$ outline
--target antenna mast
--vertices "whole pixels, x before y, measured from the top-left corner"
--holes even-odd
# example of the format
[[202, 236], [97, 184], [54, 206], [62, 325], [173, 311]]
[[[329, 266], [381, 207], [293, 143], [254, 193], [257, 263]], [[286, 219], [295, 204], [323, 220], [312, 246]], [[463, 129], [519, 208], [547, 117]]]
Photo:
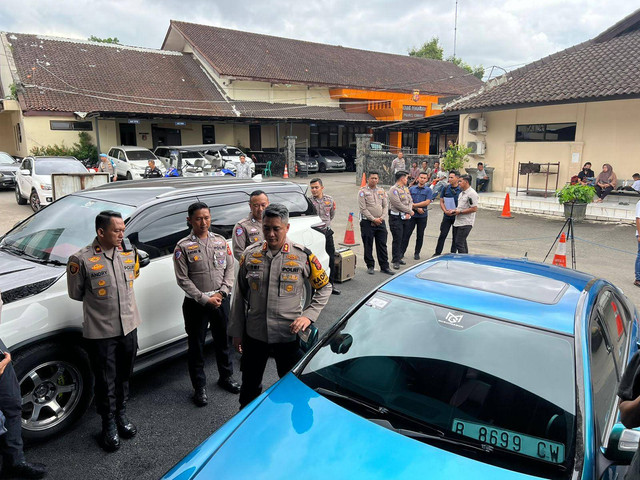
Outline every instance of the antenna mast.
[[456, 51], [457, 31], [457, 26], [458, 6], [458, 0], [456, 0], [455, 3], [455, 10], [454, 31], [454, 36], [453, 53], [453, 57], [456, 58]]

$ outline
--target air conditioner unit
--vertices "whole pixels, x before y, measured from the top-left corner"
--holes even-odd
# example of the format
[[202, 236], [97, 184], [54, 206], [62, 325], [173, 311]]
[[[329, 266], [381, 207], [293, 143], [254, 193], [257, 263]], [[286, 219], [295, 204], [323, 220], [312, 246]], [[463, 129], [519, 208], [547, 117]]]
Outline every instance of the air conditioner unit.
[[485, 152], [485, 142], [481, 141], [470, 141], [468, 142], [467, 143], [467, 148], [471, 148], [471, 150], [470, 154], [473, 155], [483, 155]]
[[484, 118], [471, 118], [469, 119], [468, 128], [468, 132], [471, 133], [475, 133], [486, 132], [487, 130], [486, 126], [486, 122]]

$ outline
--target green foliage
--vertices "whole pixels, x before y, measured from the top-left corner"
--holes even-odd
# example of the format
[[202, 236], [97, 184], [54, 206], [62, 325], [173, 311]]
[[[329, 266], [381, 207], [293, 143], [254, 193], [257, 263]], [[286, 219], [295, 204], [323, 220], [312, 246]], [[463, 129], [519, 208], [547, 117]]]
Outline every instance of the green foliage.
[[56, 144], [43, 147], [33, 147], [30, 152], [32, 155], [43, 156], [73, 156], [78, 159], [81, 160], [89, 158], [95, 162], [98, 158], [98, 152], [97, 148], [92, 142], [90, 135], [86, 132], [79, 132], [79, 141], [75, 143], [70, 147], [65, 146], [63, 141], [60, 145]]
[[443, 48], [439, 44], [439, 37], [432, 37], [430, 41], [424, 43], [421, 47], [417, 49], [414, 47], [409, 50], [409, 55], [412, 56], [439, 60], [443, 60]]
[[448, 171], [455, 170], [459, 171], [464, 165], [466, 156], [473, 150], [469, 147], [465, 147], [457, 144], [455, 144], [446, 151], [445, 155], [441, 161], [441, 166], [444, 171]]
[[10, 92], [10, 98], [14, 100], [18, 100], [18, 86], [14, 83], [13, 83], [9, 86]]
[[102, 38], [92, 35], [87, 39], [90, 41], [103, 43], [116, 44], [120, 44], [119, 39], [116, 37], [110, 38], [112, 37], [106, 38]]
[[573, 185], [569, 184], [566, 185], [555, 193], [558, 198], [560, 204], [576, 202], [577, 203], [592, 203], [595, 193], [595, 188], [591, 186], [578, 183]]
[[446, 61], [453, 63], [463, 69], [469, 73], [473, 74], [478, 79], [482, 80], [485, 71], [484, 66], [480, 65], [473, 67], [468, 64], [459, 58], [457, 57], [451, 56], [446, 59]]

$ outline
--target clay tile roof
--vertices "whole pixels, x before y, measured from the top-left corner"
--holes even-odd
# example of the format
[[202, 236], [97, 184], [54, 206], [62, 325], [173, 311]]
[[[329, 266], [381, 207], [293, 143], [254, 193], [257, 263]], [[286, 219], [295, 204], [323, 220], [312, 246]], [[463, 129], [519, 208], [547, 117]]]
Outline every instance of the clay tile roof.
[[19, 98], [23, 111], [82, 112], [104, 112], [199, 117], [227, 117], [250, 116], [254, 118], [373, 121], [371, 115], [348, 113], [338, 107], [325, 107], [257, 102], [227, 101], [191, 56], [176, 52], [17, 33], [5, 33], [6, 39], [11, 45], [18, 76], [25, 87]]
[[451, 112], [468, 112], [486, 110], [504, 109], [545, 104], [578, 102], [639, 97], [640, 91], [640, 9], [595, 38], [532, 63], [490, 81], [477, 91], [448, 104], [445, 110]]
[[280, 83], [294, 83], [325, 86], [391, 90], [408, 92], [418, 88], [424, 94], [457, 95], [468, 93], [481, 85], [481, 81], [450, 62], [376, 52], [277, 37], [177, 21], [171, 21], [171, 28], [177, 29], [220, 75], [243, 79], [250, 79]]

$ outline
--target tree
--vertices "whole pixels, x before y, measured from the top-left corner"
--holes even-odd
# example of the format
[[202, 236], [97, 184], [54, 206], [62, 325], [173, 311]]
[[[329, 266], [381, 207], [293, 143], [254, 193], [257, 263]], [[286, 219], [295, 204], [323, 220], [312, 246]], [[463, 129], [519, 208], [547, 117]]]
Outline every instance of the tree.
[[120, 44], [119, 39], [116, 37], [110, 38], [112, 37], [106, 38], [102, 38], [92, 35], [87, 39], [90, 41], [103, 43], [116, 44]]
[[455, 144], [449, 147], [441, 161], [441, 166], [443, 171], [448, 171], [455, 170], [459, 171], [464, 165], [465, 159], [470, 152], [471, 154], [472, 148], [464, 147], [458, 144]]
[[430, 41], [423, 44], [419, 49], [411, 48], [408, 53], [411, 56], [440, 60], [443, 60], [443, 48], [439, 44], [439, 37], [432, 37]]
[[[432, 37], [430, 41], [424, 43], [419, 49], [411, 48], [408, 52], [410, 56], [440, 60], [444, 60], [443, 53], [443, 48], [440, 46], [438, 37]], [[481, 80], [484, 75], [484, 67], [480, 65], [473, 67], [468, 64], [461, 59], [452, 55], [445, 59], [447, 61], [453, 63]]]

